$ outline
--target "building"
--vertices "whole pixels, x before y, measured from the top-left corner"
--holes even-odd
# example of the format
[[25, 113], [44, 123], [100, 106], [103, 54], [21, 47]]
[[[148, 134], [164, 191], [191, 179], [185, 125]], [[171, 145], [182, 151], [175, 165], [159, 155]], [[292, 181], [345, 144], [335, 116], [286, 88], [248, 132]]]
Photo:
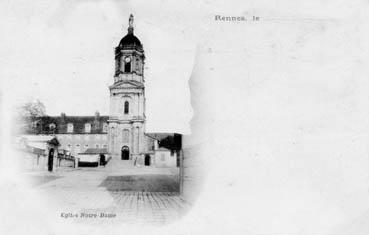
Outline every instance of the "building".
[[129, 160], [141, 155], [148, 151], [145, 134], [145, 123], [146, 119], [145, 114], [144, 62], [145, 58], [143, 47], [139, 39], [134, 35], [133, 20], [132, 14], [129, 19], [128, 34], [122, 38], [119, 44], [115, 49], [115, 69], [114, 84], [109, 87], [110, 95], [109, 134], [108, 132], [109, 152], [113, 158], [120, 158], [123, 160]]
[[[134, 34], [133, 19], [133, 15], [130, 15], [129, 20], [128, 32], [120, 41], [118, 45], [115, 49], [115, 72], [113, 84], [109, 86], [110, 96], [110, 110], [108, 116], [101, 116], [97, 111], [94, 116], [70, 116], [63, 113], [59, 116], [43, 116], [29, 126], [32, 127], [28, 134], [49, 135], [55, 136], [58, 140], [60, 144], [59, 148], [65, 150], [72, 156], [76, 157], [81, 156], [88, 162], [87, 156], [92, 156], [97, 159], [98, 155], [107, 151], [106, 159], [123, 160], [132, 160], [139, 165], [155, 166], [162, 167], [174, 167], [179, 166], [179, 159], [181, 152], [182, 135], [174, 133], [146, 133], [145, 126], [146, 121], [145, 108], [145, 82], [144, 73], [145, 55], [142, 43]], [[88, 149], [94, 149], [95, 153], [90, 153]]]
[[45, 135], [46, 134], [55, 136], [58, 140], [60, 144], [60, 148], [69, 152], [71, 156], [76, 156], [90, 148], [107, 148], [108, 140], [107, 142], [108, 124], [108, 116], [101, 116], [97, 111], [94, 116], [67, 116], [64, 112], [59, 116], [46, 116], [42, 117], [33, 125], [34, 129], [29, 134]]

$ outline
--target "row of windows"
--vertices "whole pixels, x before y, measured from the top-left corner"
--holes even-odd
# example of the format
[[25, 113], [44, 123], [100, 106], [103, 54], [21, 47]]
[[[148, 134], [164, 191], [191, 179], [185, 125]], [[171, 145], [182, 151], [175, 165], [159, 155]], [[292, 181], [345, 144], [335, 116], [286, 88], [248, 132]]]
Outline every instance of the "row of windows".
[[[91, 124], [89, 123], [85, 123], [84, 128], [84, 132], [86, 133], [90, 133], [91, 131]], [[69, 133], [73, 133], [74, 127], [73, 123], [68, 123], [67, 126], [67, 132]], [[103, 125], [103, 132], [107, 132], [108, 130], [108, 125], [109, 124], [105, 123]]]
[[78, 139], [91, 140], [105, 140], [107, 139], [107, 135], [105, 134], [85, 134], [81, 135], [60, 135], [57, 137], [61, 140], [75, 139], [80, 140]]

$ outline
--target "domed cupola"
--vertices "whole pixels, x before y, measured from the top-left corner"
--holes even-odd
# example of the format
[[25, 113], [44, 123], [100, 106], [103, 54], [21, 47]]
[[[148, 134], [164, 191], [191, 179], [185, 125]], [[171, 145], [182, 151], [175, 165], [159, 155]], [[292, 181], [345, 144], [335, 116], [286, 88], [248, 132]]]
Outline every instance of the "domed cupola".
[[115, 49], [115, 82], [119, 82], [123, 80], [135, 80], [139, 82], [143, 82], [144, 80], [143, 76], [144, 72], [144, 63], [145, 57], [143, 47], [141, 41], [134, 35], [133, 18], [132, 13], [129, 18], [129, 22], [128, 33], [120, 40], [119, 44]]
[[134, 33], [129, 33], [124, 37], [122, 38], [119, 44], [118, 48], [121, 49], [132, 49], [142, 51], [143, 49], [142, 45], [140, 41], [137, 37], [132, 34]]
[[133, 20], [133, 15], [131, 14], [129, 18], [129, 24], [128, 31], [127, 35], [122, 38], [117, 48], [115, 48], [119, 50], [121, 49], [134, 50], [143, 51], [143, 48], [142, 44], [138, 38], [134, 35]]

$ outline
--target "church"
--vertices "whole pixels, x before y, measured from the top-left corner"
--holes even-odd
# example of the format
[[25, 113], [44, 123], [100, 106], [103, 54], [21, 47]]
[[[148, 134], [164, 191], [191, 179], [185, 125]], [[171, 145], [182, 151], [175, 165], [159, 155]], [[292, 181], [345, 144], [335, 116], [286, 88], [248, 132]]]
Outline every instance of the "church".
[[25, 134], [44, 135], [52, 135], [56, 137], [60, 143], [59, 150], [66, 151], [72, 156], [77, 157], [84, 154], [103, 154], [107, 155], [109, 159], [125, 161], [130, 160], [140, 165], [164, 167], [178, 167], [179, 165], [182, 146], [182, 135], [175, 133], [147, 133], [145, 129], [146, 120], [145, 109], [146, 98], [145, 97], [145, 80], [144, 73], [145, 55], [142, 43], [134, 34], [134, 20], [133, 15], [130, 15], [127, 33], [120, 41], [118, 45], [115, 49], [115, 70], [113, 84], [109, 86], [110, 98], [109, 116], [102, 116], [97, 112], [92, 116], [70, 116], [63, 113], [59, 116], [43, 116], [36, 122], [30, 124], [31, 128], [24, 132]]
[[121, 154], [122, 159], [127, 160], [136, 155], [139, 155], [147, 151], [147, 140], [145, 136], [145, 106], [144, 65], [145, 57], [143, 47], [139, 39], [134, 35], [133, 16], [131, 15], [129, 19], [128, 34], [122, 38], [119, 44], [115, 49], [115, 69], [114, 84], [109, 87], [110, 93], [110, 107], [108, 140], [109, 146], [109, 153], [114, 157]]
[[[166, 135], [155, 133], [146, 133], [145, 130], [146, 117], [145, 112], [146, 103], [145, 92], [145, 80], [144, 73], [145, 55], [142, 43], [134, 34], [133, 19], [133, 15], [130, 15], [127, 35], [120, 40], [119, 44], [115, 49], [115, 67], [114, 84], [109, 87], [110, 93], [110, 113], [108, 121], [109, 128], [108, 135], [108, 151], [112, 158], [121, 158], [121, 160], [139, 159], [144, 157], [148, 161], [149, 156], [153, 156], [154, 152], [159, 150], [158, 145], [155, 141], [162, 141], [172, 135], [168, 134]], [[168, 147], [174, 156], [174, 150], [179, 150], [181, 140], [179, 135], [172, 134], [173, 139], [168, 141]], [[160, 150], [165, 150], [165, 147]]]

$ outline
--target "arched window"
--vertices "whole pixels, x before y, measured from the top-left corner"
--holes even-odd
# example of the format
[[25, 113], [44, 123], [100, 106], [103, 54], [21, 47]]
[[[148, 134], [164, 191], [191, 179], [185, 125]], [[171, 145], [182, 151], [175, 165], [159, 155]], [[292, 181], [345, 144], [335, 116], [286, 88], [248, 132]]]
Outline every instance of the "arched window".
[[129, 102], [127, 101], [125, 101], [124, 106], [124, 114], [128, 114], [129, 112]]
[[135, 63], [136, 67], [136, 71], [139, 72], [140, 72], [139, 65], [139, 59], [137, 58]]
[[124, 67], [124, 72], [129, 73], [131, 72], [131, 62], [126, 59]]

